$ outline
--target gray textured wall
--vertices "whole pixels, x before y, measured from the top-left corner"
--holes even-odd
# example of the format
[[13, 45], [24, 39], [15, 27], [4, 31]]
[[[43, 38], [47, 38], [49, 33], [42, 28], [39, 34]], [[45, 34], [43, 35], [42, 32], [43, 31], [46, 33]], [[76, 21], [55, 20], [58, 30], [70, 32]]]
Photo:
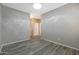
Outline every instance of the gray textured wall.
[[1, 50], [1, 3], [0, 5], [0, 52]]
[[51, 41], [52, 41], [64, 44], [65, 45], [72, 46], [70, 47], [78, 48], [79, 50], [79, 4], [68, 4], [64, 6], [51, 11], [42, 15], [44, 20], [42, 26], [42, 31], [43, 29], [42, 33], [43, 31], [43, 36], [47, 39]]
[[22, 12], [8, 7], [4, 6], [2, 6], [2, 29], [1, 27], [2, 31], [2, 37], [1, 44], [5, 44], [19, 41], [23, 40], [27, 40], [29, 36], [28, 35], [28, 31], [29, 27], [28, 29], [29, 21], [29, 14], [27, 13]]

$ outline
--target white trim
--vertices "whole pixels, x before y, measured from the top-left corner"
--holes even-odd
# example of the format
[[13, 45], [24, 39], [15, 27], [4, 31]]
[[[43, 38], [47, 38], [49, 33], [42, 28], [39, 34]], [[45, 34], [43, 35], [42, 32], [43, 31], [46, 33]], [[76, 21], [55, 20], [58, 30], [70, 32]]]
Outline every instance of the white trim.
[[22, 40], [14, 42], [6, 43], [1, 45], [1, 47], [5, 46], [6, 45], [13, 44], [19, 42], [26, 41], [24, 40], [28, 40], [30, 39], [26, 39]]
[[45, 38], [44, 39], [44, 40], [57, 44], [63, 46], [73, 49], [78, 50], [79, 52], [79, 49], [77, 48], [72, 47], [64, 44], [53, 41], [49, 40]]

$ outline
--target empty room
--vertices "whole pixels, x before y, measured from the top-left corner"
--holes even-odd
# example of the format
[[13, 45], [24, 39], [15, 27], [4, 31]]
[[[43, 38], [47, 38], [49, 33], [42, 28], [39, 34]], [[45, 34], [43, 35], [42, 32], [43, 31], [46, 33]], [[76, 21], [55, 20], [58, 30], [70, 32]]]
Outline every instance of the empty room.
[[0, 40], [0, 55], [79, 55], [79, 3], [0, 3], [0, 34], [1, 32], [0, 37], [1, 37]]

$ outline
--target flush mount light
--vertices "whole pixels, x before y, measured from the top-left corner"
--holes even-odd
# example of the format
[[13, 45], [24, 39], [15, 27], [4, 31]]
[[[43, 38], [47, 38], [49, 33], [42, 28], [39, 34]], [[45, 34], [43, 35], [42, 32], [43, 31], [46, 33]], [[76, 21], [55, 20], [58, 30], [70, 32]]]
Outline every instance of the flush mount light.
[[41, 9], [42, 7], [43, 6], [39, 3], [35, 3], [34, 5], [33, 3], [33, 8], [36, 9]]

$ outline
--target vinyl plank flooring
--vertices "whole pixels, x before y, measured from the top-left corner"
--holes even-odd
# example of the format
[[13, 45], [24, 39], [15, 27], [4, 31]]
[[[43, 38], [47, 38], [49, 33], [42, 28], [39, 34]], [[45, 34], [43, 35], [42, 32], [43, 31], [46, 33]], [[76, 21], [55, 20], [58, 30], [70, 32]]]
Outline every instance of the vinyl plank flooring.
[[64, 53], [65, 49], [64, 51], [65, 47], [61, 46], [58, 48], [57, 49], [54, 54], [55, 55], [64, 55]]
[[51, 43], [51, 42], [39, 39], [32, 39], [30, 40], [24, 41], [12, 44], [11, 44], [4, 46], [3, 45], [2, 52], [1, 54], [0, 52], [0, 55], [79, 55], [79, 51], [66, 47], [53, 43]]
[[29, 39], [28, 43], [24, 44], [25, 43], [20, 44], [20, 46], [16, 48], [17, 47], [13, 48], [9, 48], [8, 50], [4, 50], [9, 54], [22, 54], [20, 55], [27, 54], [34, 54], [32, 53], [40, 49], [40, 48], [44, 48], [42, 47], [49, 45], [51, 43], [43, 40], [37, 41], [30, 41]]
[[52, 52], [51, 51], [51, 50], [56, 48], [58, 46], [52, 43], [51, 44], [47, 46], [35, 53], [33, 54], [38, 55], [46, 55]]

